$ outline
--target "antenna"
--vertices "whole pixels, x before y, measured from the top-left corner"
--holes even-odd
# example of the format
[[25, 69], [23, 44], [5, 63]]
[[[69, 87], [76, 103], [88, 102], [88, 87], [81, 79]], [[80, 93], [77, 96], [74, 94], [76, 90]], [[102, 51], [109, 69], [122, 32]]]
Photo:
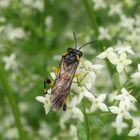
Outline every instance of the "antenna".
[[99, 40], [94, 40], [96, 41], [89, 42], [81, 46], [78, 50], [79, 50], [85, 46], [96, 42], [97, 41]]
[[77, 42], [75, 32], [73, 32], [74, 39], [75, 45], [75, 50], [77, 47]]

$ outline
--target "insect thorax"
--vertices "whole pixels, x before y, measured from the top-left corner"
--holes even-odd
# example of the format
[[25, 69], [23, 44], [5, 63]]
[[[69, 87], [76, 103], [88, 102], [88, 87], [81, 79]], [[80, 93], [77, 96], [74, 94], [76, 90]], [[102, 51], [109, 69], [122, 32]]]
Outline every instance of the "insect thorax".
[[78, 49], [68, 48], [67, 53], [64, 57], [65, 57], [65, 63], [66, 61], [69, 65], [70, 64], [77, 61], [77, 57], [79, 57], [79, 59], [82, 55], [82, 51], [76, 50]]

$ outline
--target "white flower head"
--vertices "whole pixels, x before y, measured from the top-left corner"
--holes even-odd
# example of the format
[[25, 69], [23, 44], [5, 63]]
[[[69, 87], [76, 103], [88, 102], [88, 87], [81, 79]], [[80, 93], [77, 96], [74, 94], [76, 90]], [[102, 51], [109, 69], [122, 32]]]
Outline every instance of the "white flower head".
[[116, 14], [117, 15], [121, 15], [122, 13], [122, 3], [117, 3], [119, 4], [112, 4], [110, 5], [110, 9], [108, 15], [111, 16]]
[[113, 92], [109, 94], [109, 101], [112, 102], [114, 101], [116, 96], [117, 96], [118, 91], [113, 91]]
[[3, 60], [5, 64], [5, 70], [11, 70], [9, 69], [14, 70], [17, 68], [16, 55], [14, 54], [9, 55], [11, 56], [5, 56], [4, 55]]
[[12, 41], [12, 40], [25, 38], [25, 31], [20, 27], [13, 27], [10, 25], [8, 25], [5, 30], [6, 34], [8, 38], [8, 39]]
[[106, 8], [106, 4], [104, 0], [92, 0], [94, 4], [93, 5], [95, 10], [102, 9], [102, 8]]
[[136, 99], [131, 95], [129, 91], [128, 91], [124, 88], [122, 88], [121, 92], [122, 94], [116, 96], [115, 99], [121, 101], [121, 103], [123, 103], [127, 109], [130, 109], [132, 105], [133, 102], [133, 105], [136, 101]]
[[74, 125], [70, 125], [70, 134], [73, 138], [73, 140], [78, 140], [77, 133], [77, 127]]
[[109, 107], [110, 111], [114, 114], [117, 114], [116, 121], [116, 122], [120, 123], [118, 122], [122, 122], [123, 118], [127, 119], [131, 119], [131, 115], [130, 114], [127, 110], [124, 104], [120, 103], [119, 106], [120, 107], [114, 106]]
[[131, 77], [134, 79], [140, 79], [140, 64], [138, 64], [138, 72], [134, 73]]
[[87, 60], [82, 60], [81, 63], [81, 67], [82, 67], [87, 70], [90, 71], [92, 71], [93, 70], [93, 66], [92, 62], [91, 62]]
[[22, 4], [26, 6], [29, 6], [36, 9], [40, 11], [43, 11], [44, 5], [43, 0], [22, 0]]
[[105, 58], [109, 59], [109, 61], [113, 64], [118, 60], [117, 55], [114, 51], [115, 50], [111, 47], [108, 48], [103, 52], [97, 56], [97, 57], [101, 59], [105, 59]]
[[116, 127], [117, 134], [119, 135], [124, 131], [122, 130], [128, 127], [128, 125], [124, 122], [116, 122], [116, 121], [112, 123], [112, 125], [115, 129]]
[[71, 115], [72, 117], [77, 119], [77, 118], [82, 121], [83, 121], [83, 117], [84, 119], [82, 111], [77, 107], [78, 103], [79, 103], [78, 98], [76, 95], [74, 98], [73, 96], [73, 98], [69, 104], [68, 105], [68, 110], [67, 110]]
[[90, 112], [93, 112], [98, 108], [103, 111], [108, 111], [108, 107], [107, 106], [104, 102], [104, 101], [106, 98], [106, 94], [105, 93], [100, 95], [96, 98], [95, 97], [91, 100], [92, 104], [90, 110]]
[[104, 39], [108, 40], [111, 40], [111, 36], [108, 29], [109, 28], [99, 27], [99, 34], [98, 39], [101, 40], [106, 40]]
[[119, 74], [120, 73], [124, 70], [124, 68], [132, 63], [132, 60], [128, 59], [127, 60], [126, 53], [121, 53], [123, 54], [120, 54], [119, 58], [113, 61], [113, 62], [116, 66], [116, 68]]
[[134, 27], [135, 20], [134, 19], [130, 17], [127, 17], [124, 15], [119, 16], [121, 17], [120, 26], [128, 30], [129, 31], [133, 31]]
[[114, 50], [118, 52], [118, 54], [127, 53], [134, 55], [135, 54], [131, 48], [133, 47], [129, 46], [131, 45], [126, 42], [123, 43], [123, 44], [120, 42], [119, 41], [116, 47], [118, 47]]
[[93, 94], [89, 91], [88, 90], [85, 86], [81, 87], [80, 88], [81, 92], [79, 92], [78, 103], [80, 103], [83, 97], [85, 97], [90, 100], [94, 99], [94, 98]]
[[45, 20], [46, 30], [49, 31], [52, 29], [53, 20], [52, 16], [47, 16]]
[[56, 74], [53, 72], [51, 72], [50, 75], [53, 80], [57, 79], [56, 78]]
[[133, 128], [129, 133], [128, 135], [132, 137], [137, 136], [137, 135], [140, 136], [140, 118], [138, 116], [137, 118], [133, 118]]
[[0, 8], [5, 8], [9, 6], [10, 2], [10, 0], [0, 0]]
[[89, 90], [91, 88], [94, 83], [95, 79], [96, 79], [96, 75], [94, 70], [95, 66], [97, 70], [97, 67], [92, 64], [92, 62], [85, 60], [81, 60], [81, 61], [77, 70], [78, 75], [79, 73], [78, 80], [79, 82], [80, 80], [80, 85], [82, 86], [86, 86]]
[[46, 94], [44, 98], [44, 96], [37, 96], [36, 99], [37, 100], [42, 103], [44, 104], [45, 112], [47, 115], [50, 109], [50, 95]]

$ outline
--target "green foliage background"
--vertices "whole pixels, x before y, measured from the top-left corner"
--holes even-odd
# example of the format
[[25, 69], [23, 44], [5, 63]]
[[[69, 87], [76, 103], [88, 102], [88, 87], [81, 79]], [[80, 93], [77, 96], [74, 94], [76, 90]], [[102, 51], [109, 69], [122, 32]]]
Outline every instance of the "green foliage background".
[[[0, 123], [0, 140], [8, 140], [5, 136], [7, 131], [14, 128], [19, 128], [20, 138], [9, 138], [9, 140], [16, 140], [17, 139], [22, 140], [26, 139], [31, 140], [35, 139], [38, 140], [68, 140], [73, 139], [69, 135], [69, 121], [65, 130], [61, 129], [59, 125], [60, 116], [63, 115], [55, 112], [50, 112], [46, 117], [42, 104], [38, 103], [35, 99], [36, 96], [43, 95], [43, 80], [48, 77], [52, 66], [59, 66], [59, 57], [65, 52], [68, 47], [73, 47], [74, 44], [72, 32], [75, 31], [77, 35], [78, 44], [82, 44], [85, 43], [86, 39], [93, 40], [97, 39], [99, 34], [98, 26], [102, 26], [107, 27], [118, 22], [120, 17], [116, 16], [110, 17], [107, 14], [109, 8], [95, 11], [93, 7], [93, 2], [90, 0], [70, 0], [72, 1], [64, 0], [43, 0], [44, 6], [42, 12], [32, 7], [24, 6], [20, 0], [11, 0], [8, 7], [0, 9], [0, 16], [5, 17], [5, 21], [0, 22], [0, 27], [11, 25], [14, 27], [20, 27], [26, 32], [26, 37], [22, 39], [10, 40], [9, 41], [4, 32], [0, 34], [0, 43], [5, 47], [0, 53]], [[127, 136], [128, 130], [119, 136], [116, 134], [115, 129], [112, 129], [109, 121], [114, 119], [114, 115], [107, 115], [103, 114], [99, 115], [94, 115], [89, 115], [88, 117], [90, 124], [90, 136], [91, 140], [137, 140], [140, 138], [136, 137], [132, 138]], [[104, 50], [104, 46], [109, 47], [115, 44], [119, 38], [119, 40], [125, 41], [125, 39], [118, 36], [119, 32], [113, 36], [111, 40], [102, 40], [90, 46], [93, 50], [93, 54], [89, 54], [85, 52], [84, 57], [90, 60], [92, 60], [100, 53]], [[123, 3], [123, 12], [128, 16], [134, 17], [136, 13], [140, 13], [140, 1], [135, 1], [134, 6], [128, 6], [125, 1], [108, 0], [107, 3]], [[3, 57], [8, 56], [13, 53], [16, 54], [16, 60], [19, 66], [17, 70], [13, 70], [5, 71], [4, 68]], [[73, 122], [78, 129], [78, 136], [79, 140], [86, 140], [87, 136], [84, 123]], [[52, 25], [51, 29], [47, 31], [45, 20], [50, 15], [52, 19]], [[39, 130], [51, 132], [48, 137], [39, 134]], [[111, 75], [115, 73], [114, 67], [107, 66]], [[40, 127], [41, 121], [50, 128], [49, 129]], [[134, 61], [133, 69], [135, 69], [139, 60], [139, 58]], [[139, 86], [135, 91], [139, 97], [140, 93]], [[10, 117], [17, 119], [9, 123]], [[29, 126], [29, 130], [26, 128]], [[7, 122], [7, 127], [5, 124]]]

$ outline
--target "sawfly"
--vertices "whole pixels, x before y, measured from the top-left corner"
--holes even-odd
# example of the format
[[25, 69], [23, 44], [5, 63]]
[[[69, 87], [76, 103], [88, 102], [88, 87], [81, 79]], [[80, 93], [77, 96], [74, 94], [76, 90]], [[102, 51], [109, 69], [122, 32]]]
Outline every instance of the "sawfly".
[[[74, 39], [75, 43], [75, 47], [73, 48], [68, 48], [66, 53], [62, 55], [62, 56], [58, 71], [56, 75], [56, 78], [53, 85], [50, 96], [50, 100], [51, 108], [53, 111], [58, 110], [61, 106], [63, 109], [63, 111], [65, 111], [67, 106], [66, 104], [66, 100], [69, 93], [74, 76], [75, 73], [79, 63], [79, 61], [83, 54], [81, 50], [81, 48], [87, 45], [95, 42], [96, 41], [90, 42], [89, 42], [85, 44], [78, 48], [77, 47], [77, 43], [75, 33], [73, 32]], [[47, 79], [48, 80], [44, 80], [44, 92], [47, 93], [46, 84], [51, 82], [51, 81]]]

